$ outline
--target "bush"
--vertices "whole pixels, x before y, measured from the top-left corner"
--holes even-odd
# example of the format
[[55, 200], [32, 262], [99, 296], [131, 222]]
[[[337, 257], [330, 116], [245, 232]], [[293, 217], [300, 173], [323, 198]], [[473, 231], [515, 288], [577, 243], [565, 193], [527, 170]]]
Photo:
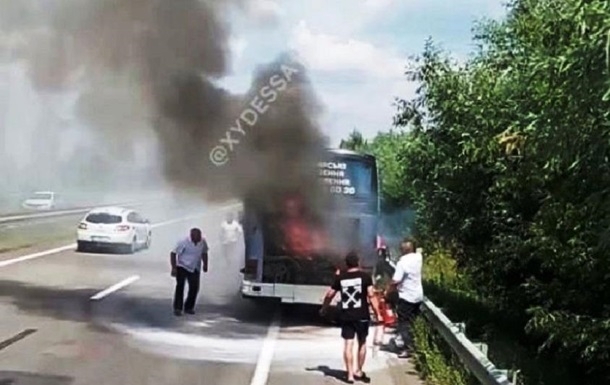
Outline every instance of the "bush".
[[417, 369], [428, 385], [476, 385], [476, 381], [465, 371], [449, 349], [444, 341], [421, 316], [414, 322], [413, 335], [413, 340], [415, 351], [415, 364]]

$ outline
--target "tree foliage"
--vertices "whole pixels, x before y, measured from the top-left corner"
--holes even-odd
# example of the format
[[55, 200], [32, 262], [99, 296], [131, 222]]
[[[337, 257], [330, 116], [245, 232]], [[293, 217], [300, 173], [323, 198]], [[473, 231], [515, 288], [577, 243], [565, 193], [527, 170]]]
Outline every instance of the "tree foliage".
[[338, 148], [345, 149], [355, 151], [366, 151], [368, 148], [368, 143], [363, 136], [357, 129], [353, 129], [353, 130], [350, 134], [347, 139], [342, 140]]
[[413, 100], [400, 100], [395, 123], [411, 131], [376, 153], [394, 167], [390, 172], [396, 179], [382, 190], [395, 203], [413, 202], [418, 214], [417, 230], [424, 241], [441, 244], [453, 253], [461, 270], [466, 272], [481, 294], [493, 300], [498, 307], [520, 317], [541, 348], [576, 359], [596, 376], [608, 376], [610, 366], [610, 4], [600, 0], [518, 0], [511, 3], [506, 20], [477, 24], [475, 38], [479, 45], [476, 55], [464, 65], [456, 66], [429, 41], [409, 79], [422, 84]]
[[408, 134], [401, 130], [391, 130], [388, 132], [379, 133], [373, 140], [367, 141], [358, 130], [354, 129], [349, 135], [347, 139], [342, 140], [339, 147], [345, 149], [363, 153], [375, 154], [380, 172], [380, 189], [384, 202], [383, 206], [386, 211], [391, 211], [395, 209], [403, 207], [408, 204], [408, 198], [405, 192], [405, 188], [404, 184], [405, 178], [403, 173], [404, 169], [400, 155], [402, 153]]

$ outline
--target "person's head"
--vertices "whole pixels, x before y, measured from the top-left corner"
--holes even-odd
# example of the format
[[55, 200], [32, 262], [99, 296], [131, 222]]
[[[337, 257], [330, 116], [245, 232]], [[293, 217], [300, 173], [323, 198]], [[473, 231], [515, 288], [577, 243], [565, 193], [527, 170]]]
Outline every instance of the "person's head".
[[380, 247], [379, 247], [377, 251], [378, 251], [378, 257], [381, 258], [386, 258], [387, 254], [387, 248], [384, 246]]
[[416, 246], [415, 241], [411, 238], [406, 238], [405, 237], [401, 243], [401, 247], [400, 247], [402, 255], [415, 252], [416, 248]]
[[235, 217], [233, 213], [228, 213], [225, 218], [227, 223], [230, 223], [234, 221], [235, 219]]
[[200, 229], [196, 228], [192, 228], [190, 231], [190, 239], [195, 243], [196, 243], [200, 242], [202, 238], [202, 234]]
[[357, 254], [357, 253], [352, 251], [347, 254], [345, 258], [346, 267], [349, 269], [358, 268], [359, 266], [359, 258]]

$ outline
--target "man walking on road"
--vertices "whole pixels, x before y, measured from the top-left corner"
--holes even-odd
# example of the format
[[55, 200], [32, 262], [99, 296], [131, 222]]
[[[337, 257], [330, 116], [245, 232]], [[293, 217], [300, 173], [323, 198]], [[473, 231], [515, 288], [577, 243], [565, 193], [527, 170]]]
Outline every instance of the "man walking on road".
[[[341, 325], [341, 335], [344, 340], [344, 347], [343, 356], [347, 372], [347, 383], [354, 383], [354, 379], [368, 382], [368, 378], [363, 371], [366, 355], [366, 342], [368, 335], [370, 320], [369, 302], [371, 304], [378, 319], [381, 319], [379, 305], [374, 291], [372, 277], [360, 269], [358, 255], [350, 252], [345, 259], [347, 270], [339, 274], [325, 296], [323, 305], [320, 314], [325, 315], [332, 300], [338, 292], [341, 293], [339, 320]], [[358, 345], [357, 368], [354, 371], [353, 358], [354, 338], [357, 337]]]
[[401, 244], [401, 251], [402, 255], [396, 266], [389, 292], [398, 291], [398, 299], [396, 308], [397, 320], [397, 330], [404, 344], [404, 349], [399, 355], [400, 358], [407, 358], [412, 350], [412, 327], [416, 317], [419, 313], [421, 304], [424, 298], [423, 294], [422, 277], [422, 255], [416, 251], [415, 242], [409, 239], [405, 239]]
[[223, 253], [225, 262], [230, 262], [232, 258], [235, 258], [238, 250], [238, 242], [243, 233], [242, 225], [238, 222], [233, 214], [231, 214], [226, 217], [228, 218], [221, 224], [221, 239], [223, 247]]
[[[172, 268], [171, 275], [176, 278], [176, 283], [173, 306], [175, 316], [181, 316], [183, 311], [189, 314], [195, 314], [194, 310], [200, 282], [200, 272], [203, 264], [203, 272], [208, 272], [208, 244], [202, 236], [201, 230], [197, 228], [190, 229], [190, 236], [178, 242], [175, 248], [170, 254], [171, 268]], [[184, 292], [185, 282], [188, 282], [189, 287], [186, 302], [184, 302]]]

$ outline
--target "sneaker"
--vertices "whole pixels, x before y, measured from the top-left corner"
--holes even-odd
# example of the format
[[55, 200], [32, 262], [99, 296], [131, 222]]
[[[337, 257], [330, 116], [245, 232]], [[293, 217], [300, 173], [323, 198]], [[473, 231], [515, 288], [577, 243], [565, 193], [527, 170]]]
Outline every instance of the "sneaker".
[[175, 309], [174, 311], [174, 315], [177, 316], [182, 316], [182, 311], [178, 309]]

